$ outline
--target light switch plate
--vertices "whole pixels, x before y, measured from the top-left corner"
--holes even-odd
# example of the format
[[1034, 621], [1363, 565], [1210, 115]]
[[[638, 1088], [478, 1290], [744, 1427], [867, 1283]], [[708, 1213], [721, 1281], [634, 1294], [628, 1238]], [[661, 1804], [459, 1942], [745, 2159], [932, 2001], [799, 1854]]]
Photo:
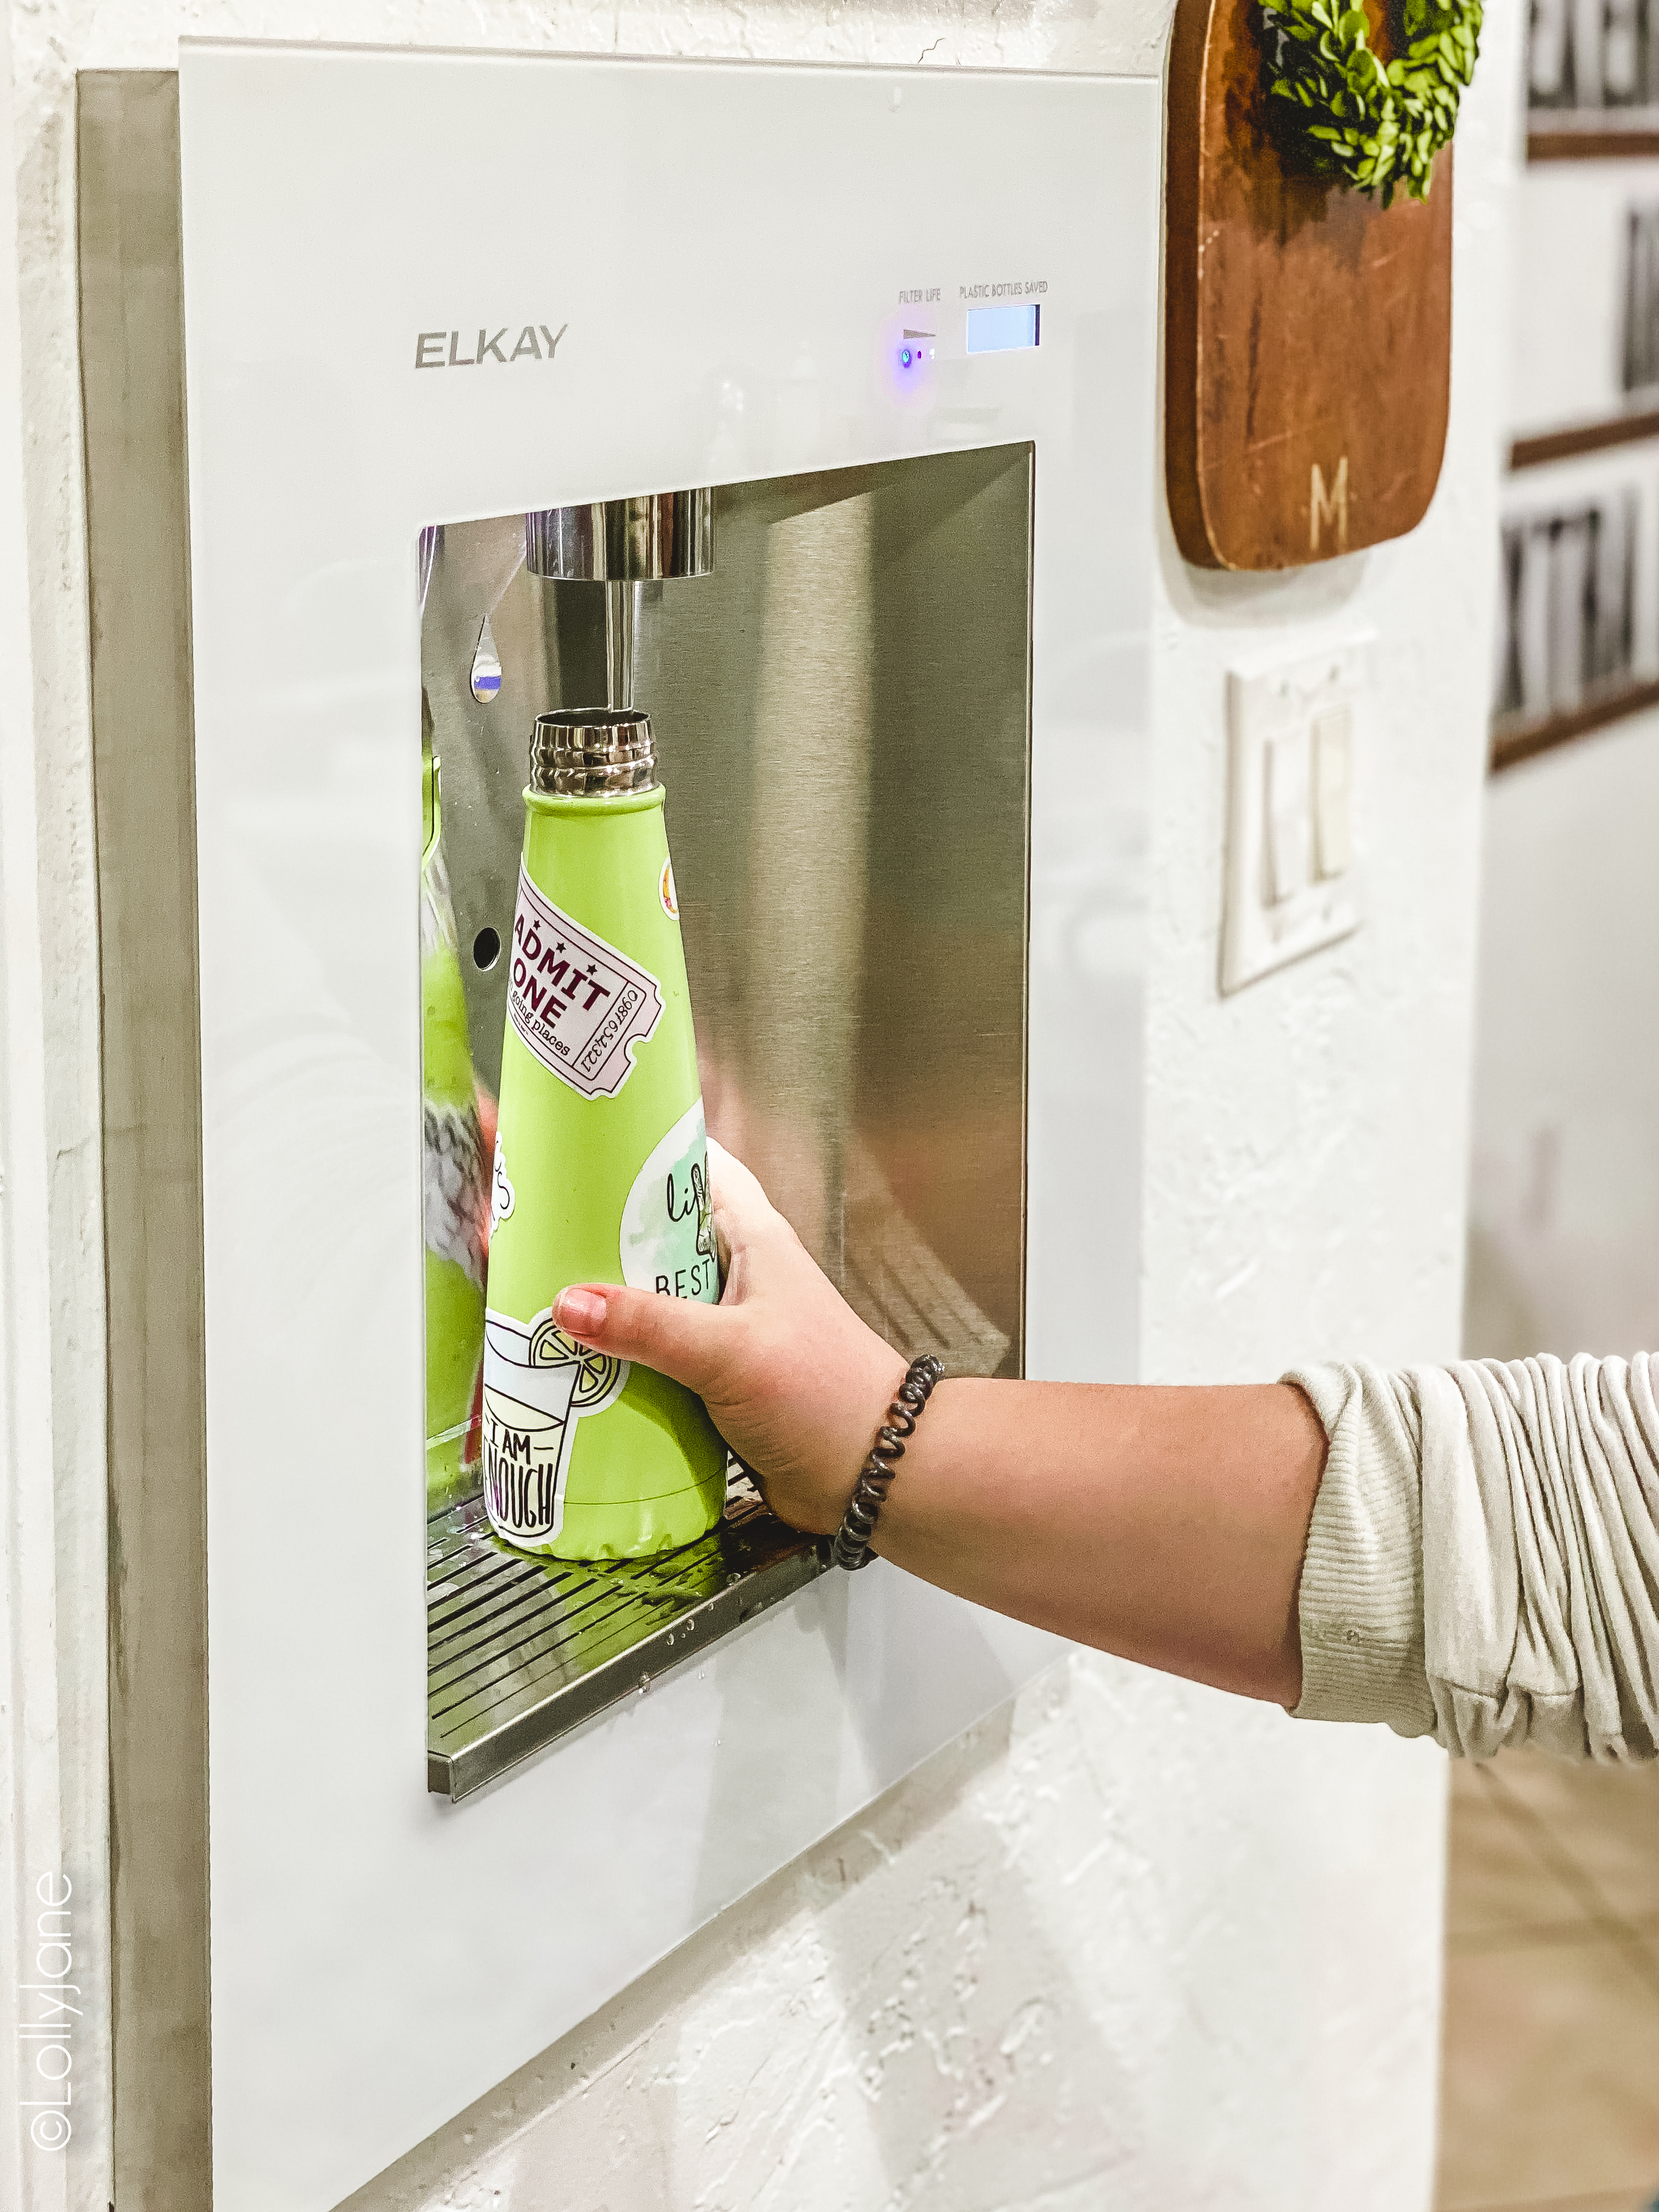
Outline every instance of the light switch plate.
[[1293, 660], [1250, 664], [1229, 672], [1229, 794], [1220, 988], [1224, 994], [1352, 933], [1363, 916], [1351, 811], [1362, 700], [1371, 683], [1371, 639], [1365, 635]]

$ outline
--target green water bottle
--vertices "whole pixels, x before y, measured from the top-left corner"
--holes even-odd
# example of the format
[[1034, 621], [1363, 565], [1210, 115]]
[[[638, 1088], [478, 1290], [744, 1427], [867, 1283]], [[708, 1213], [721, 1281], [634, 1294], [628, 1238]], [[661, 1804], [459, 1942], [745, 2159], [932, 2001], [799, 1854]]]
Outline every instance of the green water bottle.
[[427, 731], [422, 747], [424, 832], [421, 882], [423, 1107], [422, 1175], [426, 1358], [427, 1493], [428, 1514], [446, 1509], [477, 1484], [479, 1444], [472, 1418], [483, 1339], [488, 1163], [483, 1151], [455, 921], [442, 852], [440, 769]]
[[550, 1305], [565, 1285], [588, 1280], [618, 1282], [666, 1296], [716, 1302], [720, 1285], [708, 1189], [706, 1134], [674, 885], [648, 716], [635, 710], [541, 714], [532, 743], [525, 843], [514, 927], [492, 1194], [483, 1395], [485, 1508], [498, 1534], [518, 1547], [568, 1559], [632, 1558], [687, 1544], [715, 1525], [725, 1496], [726, 1449], [698, 1398], [666, 1376], [582, 1349], [554, 1325]]

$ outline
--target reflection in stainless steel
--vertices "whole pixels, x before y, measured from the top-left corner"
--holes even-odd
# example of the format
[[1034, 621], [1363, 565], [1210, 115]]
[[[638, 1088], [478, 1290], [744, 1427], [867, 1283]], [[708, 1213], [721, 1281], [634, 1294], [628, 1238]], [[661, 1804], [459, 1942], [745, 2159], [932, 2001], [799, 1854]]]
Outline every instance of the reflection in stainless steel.
[[755, 659], [756, 730], [743, 864], [744, 922], [738, 981], [742, 1057], [736, 1083], [726, 1074], [727, 1114], [740, 1103], [751, 1163], [816, 1258], [842, 1276], [845, 1153], [854, 1116], [859, 1015], [863, 995], [872, 714], [871, 577], [874, 501], [862, 482], [837, 496], [775, 518], [769, 530]]
[[[523, 518], [515, 515], [430, 533], [431, 555], [422, 628], [422, 683], [433, 720], [432, 743], [441, 763], [444, 848], [462, 957], [474, 1067], [492, 1093], [498, 1086], [510, 963], [480, 968], [469, 951], [489, 930], [498, 943], [509, 943], [524, 828], [524, 791], [530, 733], [537, 714], [559, 701], [556, 646], [547, 621], [550, 592], [525, 570]], [[470, 671], [482, 620], [487, 615], [501, 665], [501, 682], [495, 702], [484, 706], [472, 694]]]
[[767, 1512], [744, 1477], [734, 1475], [723, 1522], [697, 1543], [653, 1559], [574, 1565], [516, 1553], [495, 1538], [478, 1497], [468, 1498], [428, 1522], [428, 1790], [455, 1800], [465, 1796], [525, 1758], [770, 1607], [824, 1571], [819, 1543], [785, 1528]]
[[708, 488], [623, 498], [532, 512], [525, 518], [526, 563], [532, 574], [550, 581], [638, 583], [705, 575], [713, 568], [715, 493]]
[[[936, 1350], [953, 1374], [1022, 1371], [1032, 455], [1025, 446], [949, 454], [720, 490], [720, 564], [693, 592], [643, 585], [634, 647], [635, 693], [649, 715], [665, 801], [709, 1130], [751, 1166], [848, 1301], [905, 1356]], [[445, 839], [461, 944], [511, 935], [527, 746], [537, 714], [606, 698], [605, 594], [502, 570], [516, 519], [447, 526], [434, 552], [422, 654], [443, 770]], [[507, 963], [463, 963], [476, 1066], [493, 1088], [499, 1071]], [[466, 670], [486, 611], [503, 662], [500, 702], [479, 708]], [[604, 1701], [638, 1680], [611, 1660], [582, 1696]], [[649, 1630], [648, 1611], [619, 1616], [617, 1650]], [[543, 1587], [546, 1565], [519, 1562]]]
[[611, 708], [628, 711], [633, 705], [633, 658], [637, 603], [641, 587], [635, 584], [611, 582], [605, 584], [606, 702]]

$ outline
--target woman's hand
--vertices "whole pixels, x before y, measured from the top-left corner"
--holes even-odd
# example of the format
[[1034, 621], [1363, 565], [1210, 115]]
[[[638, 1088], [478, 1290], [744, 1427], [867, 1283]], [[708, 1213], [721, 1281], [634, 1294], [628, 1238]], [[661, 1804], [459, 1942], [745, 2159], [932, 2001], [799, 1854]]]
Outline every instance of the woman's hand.
[[621, 1358], [636, 1359], [686, 1385], [702, 1397], [727, 1446], [760, 1478], [770, 1508], [792, 1526], [824, 1534], [837, 1528], [884, 1413], [905, 1371], [905, 1362], [848, 1307], [748, 1170], [711, 1139], [708, 1148], [713, 1218], [726, 1277], [723, 1298], [717, 1307], [611, 1285], [592, 1284], [563, 1291], [553, 1310], [559, 1326], [580, 1341]]
[[[894, 1565], [981, 1604], [1136, 1660], [1250, 1695], [1294, 1704], [1302, 1681], [1297, 1595], [1310, 1513], [1322, 1470], [1327, 1439], [1310, 1403], [1291, 1385], [1165, 1389], [951, 1378], [935, 1389], [883, 1506], [872, 1548]], [[725, 1294], [718, 1308], [602, 1284], [565, 1290], [554, 1308], [560, 1326], [587, 1346], [659, 1369], [700, 1394], [726, 1443], [762, 1480], [772, 1510], [797, 1528], [828, 1534], [838, 1523], [906, 1364], [844, 1304], [746, 1169], [711, 1143], [713, 1217], [728, 1261]]]

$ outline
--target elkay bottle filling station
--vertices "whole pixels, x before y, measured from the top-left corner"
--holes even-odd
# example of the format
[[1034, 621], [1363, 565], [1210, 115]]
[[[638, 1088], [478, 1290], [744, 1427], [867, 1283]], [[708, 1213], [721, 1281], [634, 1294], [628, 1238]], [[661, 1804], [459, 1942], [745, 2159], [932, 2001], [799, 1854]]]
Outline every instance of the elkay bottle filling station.
[[[704, 1079], [718, 1134], [753, 1164], [857, 1309], [908, 1355], [937, 1345], [955, 1373], [1018, 1372], [1021, 1327], [1031, 451], [1019, 444], [695, 492], [678, 502], [699, 553], [679, 576], [659, 573], [676, 538], [647, 499], [550, 517], [515, 518], [445, 527], [428, 537], [423, 675], [443, 792], [441, 841], [479, 1079], [488, 1097], [498, 1079], [523, 823], [523, 738], [549, 696], [651, 707]], [[719, 1535], [656, 1560], [562, 1567], [505, 1554], [488, 1540], [471, 1398], [483, 1308], [455, 1284], [455, 1323], [441, 1345], [428, 1312], [428, 1389], [441, 1373], [448, 1400], [428, 1409], [432, 1466], [429, 1759], [434, 1784], [457, 1796], [821, 1570], [820, 1548], [778, 1527], [738, 1481]], [[605, 1376], [577, 1380], [580, 1401], [604, 1406]]]
[[432, 1411], [422, 1150], [422, 858], [436, 823], [452, 915], [450, 1037], [487, 1097], [498, 1086], [528, 744], [537, 715], [614, 702], [648, 711], [659, 763], [708, 1129], [749, 1162], [849, 1300], [902, 1350], [939, 1349], [957, 1371], [1128, 1379], [1137, 1372], [1143, 797], [1153, 564], [1159, 89], [1144, 82], [193, 46], [184, 50], [180, 130], [199, 929], [214, 2172], [218, 2204], [323, 2212], [1030, 1677], [1054, 1643], [876, 1566], [836, 1577], [735, 1478], [721, 1524], [688, 1551], [592, 1565], [528, 1556], [491, 1538], [455, 1390]]

